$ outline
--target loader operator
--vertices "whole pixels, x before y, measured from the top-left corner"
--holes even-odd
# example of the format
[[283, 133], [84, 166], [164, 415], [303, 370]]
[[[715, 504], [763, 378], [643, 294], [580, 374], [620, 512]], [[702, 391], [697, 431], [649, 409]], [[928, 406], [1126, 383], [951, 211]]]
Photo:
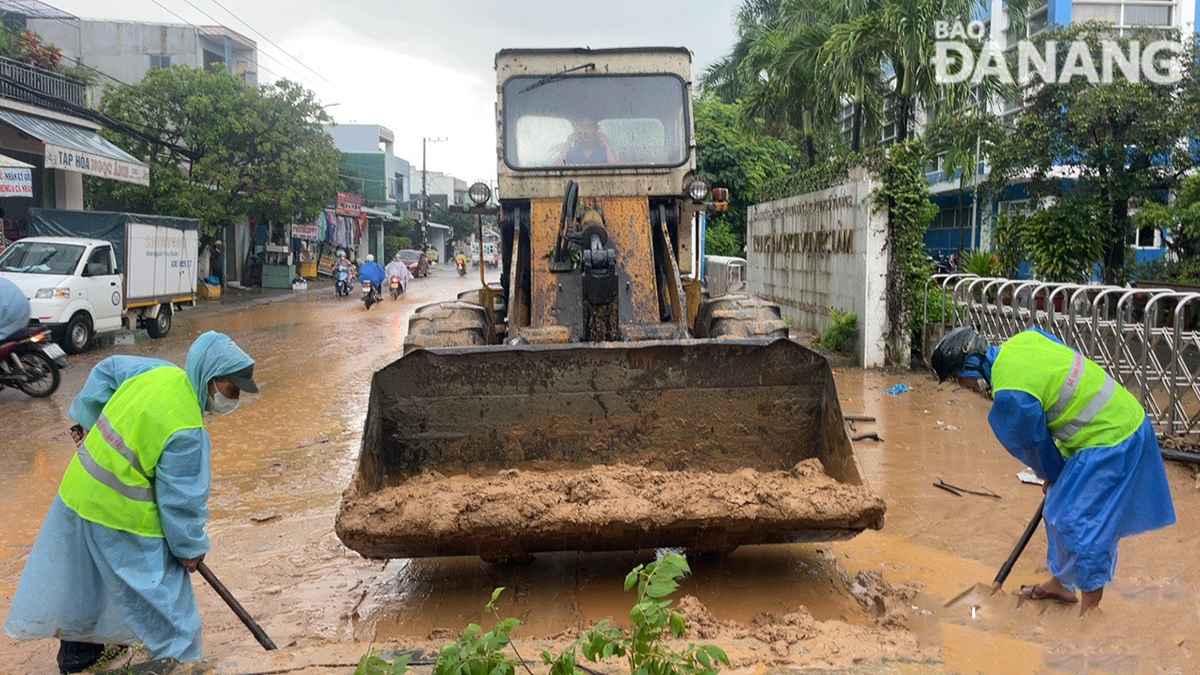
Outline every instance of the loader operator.
[[1039, 584], [1021, 587], [1019, 594], [1028, 599], [1077, 603], [1076, 588], [1082, 592], [1081, 615], [1096, 607], [1115, 571], [1119, 539], [1172, 524], [1175, 516], [1155, 431], [1146, 413], [1131, 393], [1111, 379], [1100, 366], [1063, 344], [1058, 338], [1036, 329], [1024, 330], [996, 347], [970, 327], [952, 329], [938, 344], [930, 360], [940, 383], [953, 377], [960, 385], [979, 392], [992, 391], [993, 401], [988, 420], [996, 437], [1011, 455], [1030, 466], [1045, 483], [1044, 519], [1048, 540], [1048, 565], [1051, 578]]
[[617, 159], [605, 135], [600, 131], [598, 122], [594, 117], [583, 116], [574, 124], [574, 132], [568, 137], [563, 149], [556, 163], [560, 165], [571, 164], [617, 164]]
[[19, 639], [59, 638], [58, 666], [61, 673], [81, 672], [105, 657], [105, 644], [116, 647], [141, 642], [152, 657], [193, 661], [201, 658], [201, 622], [189, 578], [210, 548], [205, 530], [210, 472], [210, 442], [203, 423], [203, 412], [229, 413], [236, 409], [241, 392], [257, 392], [252, 361], [227, 335], [210, 331], [201, 335], [189, 349], [184, 370], [161, 360], [117, 355], [97, 363], [67, 412], [86, 433], [67, 469], [22, 572], [4, 627], [6, 634]]

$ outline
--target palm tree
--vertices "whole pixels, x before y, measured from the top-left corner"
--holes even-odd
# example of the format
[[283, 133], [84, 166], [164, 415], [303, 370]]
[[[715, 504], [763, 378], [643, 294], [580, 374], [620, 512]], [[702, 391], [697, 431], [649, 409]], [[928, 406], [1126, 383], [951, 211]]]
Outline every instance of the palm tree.
[[800, 23], [793, 21], [778, 21], [773, 25], [757, 31], [747, 50], [745, 60], [747, 70], [758, 75], [747, 84], [744, 113], [749, 117], [762, 118], [777, 134], [788, 127], [799, 128], [802, 135], [809, 166], [816, 164], [815, 136], [819, 125], [829, 126], [840, 106], [836, 93], [822, 77], [820, 64], [816, 57], [828, 34], [828, 23]]
[[[843, 73], [850, 72], [864, 62], [877, 63], [889, 70], [895, 109], [898, 142], [909, 138], [916, 109], [956, 111], [971, 103], [972, 94], [970, 81], [954, 84], [938, 83], [935, 77], [934, 58], [936, 53], [935, 22], [942, 21], [968, 23], [979, 0], [832, 0], [845, 6], [847, 18], [833, 27], [826, 49], [835, 69]], [[1021, 28], [1030, 4], [1028, 0], [1005, 0], [1011, 20], [1016, 28]], [[999, 91], [999, 83], [994, 80], [982, 82], [982, 99], [987, 100]], [[974, 48], [977, 54], [983, 45], [975, 43]]]

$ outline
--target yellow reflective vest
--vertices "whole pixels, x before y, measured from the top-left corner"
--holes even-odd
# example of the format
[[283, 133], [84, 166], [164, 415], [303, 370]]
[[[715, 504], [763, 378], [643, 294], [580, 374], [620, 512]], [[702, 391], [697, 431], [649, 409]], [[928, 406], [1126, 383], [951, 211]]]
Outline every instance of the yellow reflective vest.
[[162, 366], [141, 373], [124, 381], [105, 405], [101, 414], [66, 469], [58, 493], [65, 504], [84, 519], [112, 528], [147, 537], [164, 537], [155, 501], [154, 486], [155, 469], [166, 442], [178, 430], [202, 427], [202, 411], [184, 370], [174, 366]]
[[1115, 381], [1098, 365], [1072, 349], [1033, 330], [1027, 330], [1016, 335], [1003, 343], [992, 367], [991, 380], [993, 391], [1012, 390], [1023, 391], [1037, 398], [1045, 412], [1049, 429], [1061, 454], [1068, 458], [1084, 448], [1116, 445], [1130, 436], [1141, 426], [1145, 418], [1145, 412], [1133, 395]]

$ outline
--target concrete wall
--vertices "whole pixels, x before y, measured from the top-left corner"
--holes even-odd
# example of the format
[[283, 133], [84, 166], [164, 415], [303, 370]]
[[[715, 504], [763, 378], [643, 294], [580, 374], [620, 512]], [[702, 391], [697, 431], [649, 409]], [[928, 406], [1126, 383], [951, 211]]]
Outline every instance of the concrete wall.
[[889, 257], [886, 212], [872, 212], [867, 196], [878, 184], [864, 169], [854, 168], [846, 182], [825, 190], [752, 206], [748, 212], [747, 237], [747, 290], [779, 304], [795, 328], [818, 334], [830, 324], [828, 308], [857, 312], [859, 335], [855, 353], [861, 365], [872, 368], [884, 365], [887, 322], [886, 279]]
[[64, 61], [71, 62], [81, 55], [85, 63], [121, 81], [132, 84], [140, 81], [150, 67], [150, 55], [171, 55], [171, 64], [201, 65], [197, 30], [189, 25], [153, 24], [125, 21], [94, 21], [90, 20], [64, 21], [32, 18], [27, 21], [29, 28], [63, 51]]
[[338, 124], [338, 125], [325, 125], [326, 132], [330, 134], [334, 140], [335, 146], [341, 151], [349, 153], [380, 153], [380, 143], [379, 126], [372, 124]]

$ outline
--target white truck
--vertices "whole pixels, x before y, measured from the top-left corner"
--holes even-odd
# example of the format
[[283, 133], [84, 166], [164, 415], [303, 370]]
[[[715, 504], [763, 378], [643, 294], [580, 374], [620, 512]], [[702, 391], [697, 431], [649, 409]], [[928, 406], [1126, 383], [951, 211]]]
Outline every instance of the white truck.
[[30, 236], [17, 241], [0, 254], [0, 275], [16, 283], [30, 300], [32, 322], [50, 328], [55, 340], [70, 354], [85, 350], [95, 336], [126, 329], [145, 328], [153, 338], [162, 338], [170, 331], [174, 312], [184, 304], [194, 305], [197, 286], [198, 220], [123, 213], [30, 209]]

